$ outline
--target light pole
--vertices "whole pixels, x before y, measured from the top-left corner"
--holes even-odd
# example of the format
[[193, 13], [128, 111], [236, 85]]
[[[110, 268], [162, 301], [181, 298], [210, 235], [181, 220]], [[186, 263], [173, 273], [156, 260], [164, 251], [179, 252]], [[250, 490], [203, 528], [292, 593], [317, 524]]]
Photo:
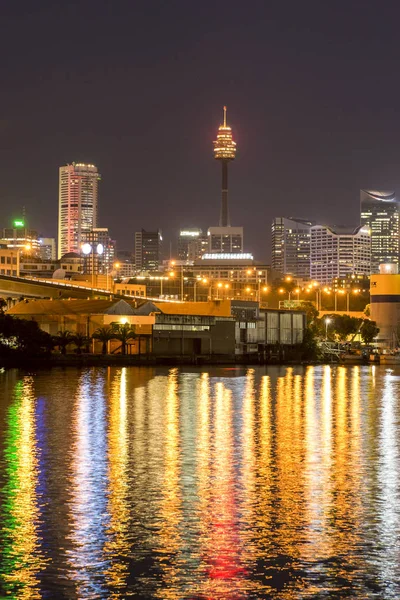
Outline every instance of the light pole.
[[185, 300], [184, 299], [184, 276], [183, 265], [181, 265], [181, 301]]
[[291, 299], [291, 291], [289, 291], [284, 288], [281, 288], [278, 290], [280, 294], [285, 294], [287, 291], [288, 295], [288, 300], [290, 303]]
[[197, 300], [197, 293], [196, 295], [197, 285], [199, 283], [204, 283], [204, 284], [208, 283], [208, 279], [207, 278], [203, 278], [199, 277], [194, 281], [194, 302], [198, 301]]
[[[350, 303], [349, 298], [350, 294], [348, 292], [348, 312], [350, 312]], [[354, 289], [353, 292], [353, 294], [357, 295], [360, 291], [360, 289]]]
[[[160, 295], [162, 298], [163, 294], [163, 284], [164, 276], [161, 276], [160, 279]], [[169, 278], [164, 278], [167, 279]]]
[[325, 318], [325, 327], [326, 331], [325, 340], [326, 342], [328, 338], [328, 325], [330, 324], [331, 320], [330, 318]]

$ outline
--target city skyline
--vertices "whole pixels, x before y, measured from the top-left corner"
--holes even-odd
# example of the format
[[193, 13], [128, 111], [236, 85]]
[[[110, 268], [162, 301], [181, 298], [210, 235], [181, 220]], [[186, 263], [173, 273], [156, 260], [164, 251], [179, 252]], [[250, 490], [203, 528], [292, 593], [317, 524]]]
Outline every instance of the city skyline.
[[[287, 215], [313, 214], [318, 222], [335, 223], [337, 213], [348, 213], [344, 224], [357, 226], [359, 188], [399, 189], [400, 177], [396, 133], [400, 125], [397, 107], [397, 81], [392, 71], [399, 55], [395, 28], [400, 8], [391, 5], [383, 12], [376, 7], [360, 11], [356, 3], [345, 7], [317, 5], [307, 12], [295, 5], [289, 10], [256, 3], [252, 10], [235, 1], [228, 8], [205, 3], [196, 8], [177, 2], [154, 11], [150, 5], [135, 7], [123, 2], [111, 10], [105, 1], [84, 4], [77, 24], [73, 5], [65, 7], [60, 21], [58, 8], [48, 1], [34, 6], [26, 1], [1, 8], [7, 27], [0, 43], [7, 60], [2, 84], [0, 219], [4, 224], [26, 205], [29, 224], [47, 237], [57, 234], [53, 227], [57, 217], [57, 167], [72, 160], [96, 163], [103, 177], [98, 224], [108, 227], [123, 249], [132, 246], [132, 229], [161, 227], [167, 240], [181, 227], [207, 227], [219, 224], [220, 174], [210, 153], [222, 106], [227, 104], [239, 150], [230, 184], [231, 223], [253, 232], [247, 249], [262, 259], [268, 257], [270, 221], [276, 216], [276, 205]], [[74, 30], [74, 45], [66, 43]], [[147, 39], [155, 40], [150, 50]], [[87, 21], [96, 24], [88, 30]]]

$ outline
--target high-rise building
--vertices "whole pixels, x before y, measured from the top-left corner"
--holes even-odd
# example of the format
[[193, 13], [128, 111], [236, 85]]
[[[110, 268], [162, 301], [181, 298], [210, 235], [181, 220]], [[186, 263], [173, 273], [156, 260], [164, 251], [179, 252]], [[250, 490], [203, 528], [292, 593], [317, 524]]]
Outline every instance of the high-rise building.
[[95, 228], [88, 232], [82, 233], [82, 241], [83, 245], [88, 245], [84, 261], [84, 273], [91, 273], [106, 274], [112, 271], [116, 252], [116, 242], [110, 238], [109, 232], [108, 228]]
[[150, 232], [143, 229], [140, 231], [135, 232], [135, 265], [137, 271], [141, 271], [158, 270], [161, 263], [161, 255], [162, 235], [160, 230]]
[[197, 241], [202, 235], [202, 230], [198, 228], [188, 228], [180, 230], [178, 241], [178, 259], [184, 261], [189, 261], [189, 248], [192, 243]]
[[134, 276], [136, 272], [135, 265], [134, 253], [126, 250], [118, 250], [118, 251], [114, 265], [114, 269], [116, 273], [119, 277], [125, 278], [129, 278]]
[[82, 241], [82, 235], [94, 229], [97, 225], [98, 197], [98, 184], [101, 177], [96, 166], [91, 164], [73, 163], [59, 168], [59, 212], [58, 235], [58, 258], [69, 252], [80, 252]]
[[361, 225], [369, 227], [371, 234], [371, 273], [379, 273], [379, 264], [386, 263], [392, 263], [399, 264], [399, 205], [393, 191], [360, 190], [360, 201]]
[[228, 163], [236, 158], [236, 144], [233, 140], [231, 127], [228, 126], [226, 120], [226, 106], [224, 106], [224, 117], [223, 124], [219, 127], [216, 141], [214, 141], [214, 158], [221, 162], [222, 170], [222, 191], [221, 206], [220, 219], [219, 223], [220, 227], [226, 227], [230, 226], [230, 222], [228, 204]]
[[213, 253], [239, 253], [243, 252], [243, 227], [210, 227], [208, 230], [208, 237], [209, 243], [208, 252]]
[[201, 234], [200, 236], [190, 242], [188, 246], [188, 262], [192, 263], [196, 260], [200, 259], [204, 254], [208, 252], [209, 246], [208, 234]]
[[360, 226], [353, 230], [345, 228], [333, 228], [316, 224], [311, 229], [310, 272], [311, 278], [323, 284], [329, 284], [336, 278], [348, 275], [366, 275], [370, 274], [371, 256], [371, 237], [369, 228]]
[[208, 236], [202, 233], [202, 230], [198, 228], [186, 228], [181, 230], [178, 239], [178, 260], [190, 263], [201, 258], [204, 253], [208, 252], [209, 248], [209, 243]]
[[298, 278], [309, 279], [310, 275], [310, 248], [311, 226], [315, 224], [314, 222], [296, 218], [276, 217], [272, 223], [272, 269], [284, 274], [289, 274]]
[[55, 238], [45, 238], [41, 237], [39, 240], [39, 254], [40, 258], [46, 261], [56, 261], [56, 242]]

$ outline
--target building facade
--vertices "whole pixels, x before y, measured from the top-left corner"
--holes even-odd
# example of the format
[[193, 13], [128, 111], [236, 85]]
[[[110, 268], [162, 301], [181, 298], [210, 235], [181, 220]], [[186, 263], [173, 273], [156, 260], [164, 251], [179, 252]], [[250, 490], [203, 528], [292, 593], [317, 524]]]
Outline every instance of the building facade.
[[0, 245], [0, 275], [19, 277], [20, 275], [20, 251], [17, 249], [11, 249], [4, 245]]
[[342, 278], [348, 275], [366, 275], [370, 274], [371, 256], [371, 236], [368, 227], [359, 227], [354, 230], [350, 230], [343, 228], [331, 228], [326, 226], [316, 225], [311, 228], [310, 273], [311, 279], [316, 280], [322, 284], [329, 284], [336, 278]]
[[162, 260], [161, 254], [162, 242], [162, 235], [160, 230], [152, 231], [141, 230], [135, 233], [135, 263], [136, 271], [147, 271], [158, 270]]
[[178, 241], [178, 259], [184, 261], [189, 261], [189, 248], [192, 242], [196, 242], [199, 237], [202, 236], [202, 230], [198, 228], [188, 228], [180, 230]]
[[88, 244], [87, 249], [91, 251], [85, 255], [85, 259], [83, 265], [85, 273], [92, 273], [105, 274], [112, 271], [115, 259], [116, 251], [116, 242], [110, 237], [108, 228], [95, 228], [90, 231], [82, 234], [82, 240], [83, 244]]
[[208, 230], [208, 241], [209, 239], [208, 250], [209, 253], [239, 253], [243, 252], [243, 227], [210, 227]]
[[55, 261], [57, 256], [56, 246], [56, 242], [55, 238], [45, 238], [41, 237], [43, 238], [39, 238], [39, 257], [46, 261]]
[[370, 281], [370, 314], [371, 320], [375, 321], [379, 331], [377, 338], [377, 343], [382, 347], [394, 349], [400, 347], [400, 276], [398, 273], [398, 265], [386, 263], [381, 265], [379, 274], [372, 274]]
[[399, 263], [399, 205], [393, 191], [360, 190], [360, 219], [361, 225], [369, 228], [371, 232], [371, 273], [379, 273], [379, 265], [385, 263]]
[[83, 236], [97, 227], [98, 197], [98, 191], [100, 176], [97, 167], [91, 164], [73, 163], [59, 168], [59, 210], [58, 233], [58, 258], [69, 252], [80, 252]]
[[307, 220], [282, 217], [276, 217], [272, 223], [272, 268], [280, 273], [289, 275], [306, 280], [310, 278], [310, 250], [311, 228], [315, 223]]
[[26, 228], [22, 221], [15, 221], [13, 228], [4, 228], [1, 235], [0, 244], [5, 245], [11, 249], [19, 249], [23, 254], [27, 254], [31, 256], [39, 256], [40, 246], [37, 231]]

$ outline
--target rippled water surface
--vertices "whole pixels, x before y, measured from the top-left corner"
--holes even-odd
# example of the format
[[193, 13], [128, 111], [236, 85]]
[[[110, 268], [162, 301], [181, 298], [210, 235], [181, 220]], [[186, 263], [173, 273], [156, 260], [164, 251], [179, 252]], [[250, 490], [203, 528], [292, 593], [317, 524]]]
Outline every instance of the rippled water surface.
[[400, 370], [377, 367], [282, 367], [193, 369], [123, 368], [42, 371], [34, 375], [12, 370], [0, 375], [0, 596], [21, 599], [139, 598], [184, 599], [400, 598]]

